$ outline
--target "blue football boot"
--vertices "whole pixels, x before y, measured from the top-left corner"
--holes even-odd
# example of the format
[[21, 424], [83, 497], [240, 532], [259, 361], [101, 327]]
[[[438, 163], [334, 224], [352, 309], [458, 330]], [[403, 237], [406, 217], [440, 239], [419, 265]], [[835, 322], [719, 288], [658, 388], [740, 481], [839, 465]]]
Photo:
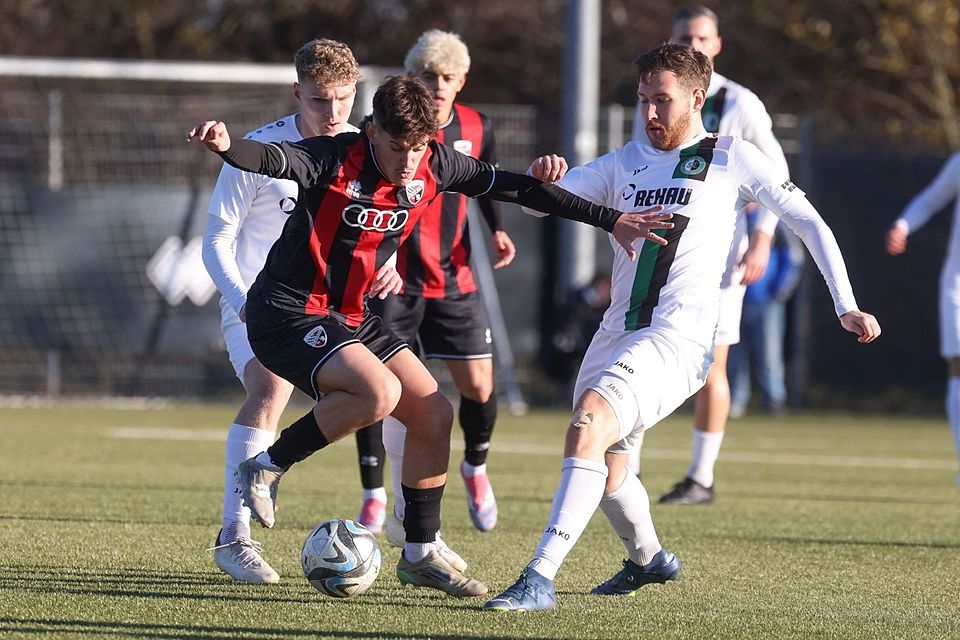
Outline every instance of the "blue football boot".
[[606, 581], [591, 590], [593, 595], [619, 595], [633, 596], [639, 588], [647, 584], [660, 584], [676, 580], [680, 570], [681, 564], [678, 558], [672, 553], [661, 549], [648, 564], [641, 566], [630, 560], [623, 561], [623, 569]]
[[554, 583], [529, 567], [524, 569], [515, 583], [499, 595], [485, 603], [483, 608], [487, 610], [500, 611], [546, 611], [556, 609], [558, 605]]

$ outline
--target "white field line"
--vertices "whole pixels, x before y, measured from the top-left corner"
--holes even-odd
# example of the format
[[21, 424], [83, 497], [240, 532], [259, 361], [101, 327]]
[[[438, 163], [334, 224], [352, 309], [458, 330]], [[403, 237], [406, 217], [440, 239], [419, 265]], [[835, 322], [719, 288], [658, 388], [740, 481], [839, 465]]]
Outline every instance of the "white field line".
[[[886, 468], [901, 469], [954, 470], [958, 464], [952, 459], [927, 459], [909, 458], [777, 453], [738, 451], [726, 451], [721, 454], [721, 460], [726, 463], [823, 466], [830, 467]], [[194, 429], [127, 427], [109, 429], [107, 435], [111, 438], [223, 442], [227, 432], [222, 429]], [[562, 453], [561, 444], [547, 445], [515, 444], [495, 441], [493, 450], [498, 454], [539, 455], [559, 457]], [[688, 460], [691, 452], [685, 449], [670, 449], [644, 448], [643, 457], [649, 459]], [[454, 438], [450, 443], [453, 450], [462, 449], [464, 443]], [[336, 446], [354, 446], [353, 438], [344, 438]]]

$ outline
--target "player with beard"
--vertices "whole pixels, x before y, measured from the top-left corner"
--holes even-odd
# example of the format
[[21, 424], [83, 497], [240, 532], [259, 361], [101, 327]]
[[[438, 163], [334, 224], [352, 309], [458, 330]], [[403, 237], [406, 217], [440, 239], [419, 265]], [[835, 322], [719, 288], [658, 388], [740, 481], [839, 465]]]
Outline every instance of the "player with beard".
[[[672, 214], [671, 227], [643, 240], [635, 264], [614, 244], [612, 301], [583, 361], [575, 389], [573, 413], [566, 435], [560, 483], [535, 555], [514, 584], [484, 605], [486, 609], [505, 611], [550, 610], [557, 606], [554, 581], [560, 567], [599, 505], [628, 552], [622, 570], [593, 590], [598, 595], [630, 595], [643, 585], [677, 579], [681, 562], [660, 545], [650, 514], [648, 495], [638, 476], [627, 472], [627, 459], [646, 431], [703, 386], [710, 365], [719, 308], [720, 285], [736, 223], [736, 200], [758, 202], [772, 211], [803, 239], [827, 282], [841, 326], [867, 344], [881, 334], [875, 317], [858, 310], [839, 249], [831, 231], [800, 190], [783, 179], [757, 147], [737, 137], [708, 135], [700, 118], [712, 67], [707, 57], [688, 46], [668, 42], [638, 58], [638, 97], [643, 109], [646, 141], [635, 141], [563, 176], [558, 185], [591, 201], [625, 209], [659, 205]], [[565, 165], [554, 157], [542, 157], [531, 166], [532, 174], [550, 180], [563, 173]]]
[[610, 231], [633, 257], [632, 242], [668, 225], [656, 208], [629, 214], [589, 202], [529, 176], [504, 172], [436, 142], [438, 125], [433, 95], [418, 78], [392, 77], [380, 86], [373, 98], [373, 116], [361, 132], [289, 142], [263, 144], [253, 140], [231, 140], [222, 121], [205, 121], [189, 131], [187, 140], [197, 139], [237, 168], [299, 183], [299, 199], [247, 297], [246, 318], [250, 343], [260, 363], [316, 399], [315, 408], [283, 431], [273, 445], [238, 466], [244, 502], [263, 527], [273, 527], [279, 481], [291, 466], [357, 429], [392, 415], [407, 426], [403, 465], [403, 484], [405, 544], [396, 570], [401, 583], [436, 589], [457, 597], [484, 595], [486, 587], [449, 564], [438, 552], [436, 541], [449, 454], [452, 407], [420, 360], [367, 308], [366, 299], [372, 288], [384, 288], [375, 277], [436, 197], [449, 190], [473, 197], [486, 195], [595, 225]]

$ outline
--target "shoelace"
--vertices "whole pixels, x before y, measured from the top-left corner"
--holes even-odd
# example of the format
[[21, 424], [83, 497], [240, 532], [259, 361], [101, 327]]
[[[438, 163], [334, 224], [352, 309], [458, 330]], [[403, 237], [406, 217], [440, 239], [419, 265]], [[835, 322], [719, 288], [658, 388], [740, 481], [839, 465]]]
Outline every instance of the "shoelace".
[[[248, 567], [260, 561], [260, 556], [262, 553], [262, 543], [243, 536], [239, 536], [234, 541], [209, 548], [206, 551], [213, 551], [236, 546], [240, 548], [238, 554], [243, 563], [242, 567]], [[247, 550], [253, 551], [255, 555], [252, 556]]]

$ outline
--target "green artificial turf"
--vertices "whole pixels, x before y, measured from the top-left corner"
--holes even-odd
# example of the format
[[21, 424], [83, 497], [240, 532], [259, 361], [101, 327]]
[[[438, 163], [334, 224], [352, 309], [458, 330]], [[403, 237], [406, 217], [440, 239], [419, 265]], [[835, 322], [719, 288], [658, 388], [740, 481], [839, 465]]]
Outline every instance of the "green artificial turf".
[[[652, 506], [661, 543], [683, 560], [680, 582], [645, 587], [631, 599], [589, 596], [589, 589], [618, 570], [624, 549], [598, 512], [558, 576], [559, 611], [537, 615], [481, 612], [482, 599], [460, 600], [401, 586], [392, 572], [399, 552], [383, 543], [383, 570], [369, 592], [355, 599], [335, 600], [318, 594], [301, 576], [297, 552], [313, 525], [330, 518], [357, 516], [360, 487], [352, 438], [318, 453], [283, 477], [276, 528], [253, 531], [282, 580], [278, 586], [236, 584], [216, 569], [209, 552], [220, 524], [223, 440], [236, 406], [190, 405], [131, 410], [65, 406], [29, 409], [0, 409], [0, 458], [3, 462], [3, 498], [0, 510], [0, 638], [579, 638], [960, 638], [960, 487], [955, 485], [956, 459], [946, 422], [877, 416], [807, 413], [775, 419], [757, 416], [731, 422], [717, 469], [717, 502], [708, 506]], [[443, 506], [443, 537], [470, 562], [469, 572], [498, 592], [511, 584], [534, 551], [557, 485], [566, 414], [546, 411], [515, 418], [502, 412], [488, 465], [500, 508], [500, 524], [492, 533], [479, 533], [469, 524], [460, 477], [450, 477]], [[690, 416], [680, 413], [647, 433], [641, 474], [653, 501], [684, 475], [689, 458]], [[455, 426], [451, 469], [455, 472], [461, 439]]]

